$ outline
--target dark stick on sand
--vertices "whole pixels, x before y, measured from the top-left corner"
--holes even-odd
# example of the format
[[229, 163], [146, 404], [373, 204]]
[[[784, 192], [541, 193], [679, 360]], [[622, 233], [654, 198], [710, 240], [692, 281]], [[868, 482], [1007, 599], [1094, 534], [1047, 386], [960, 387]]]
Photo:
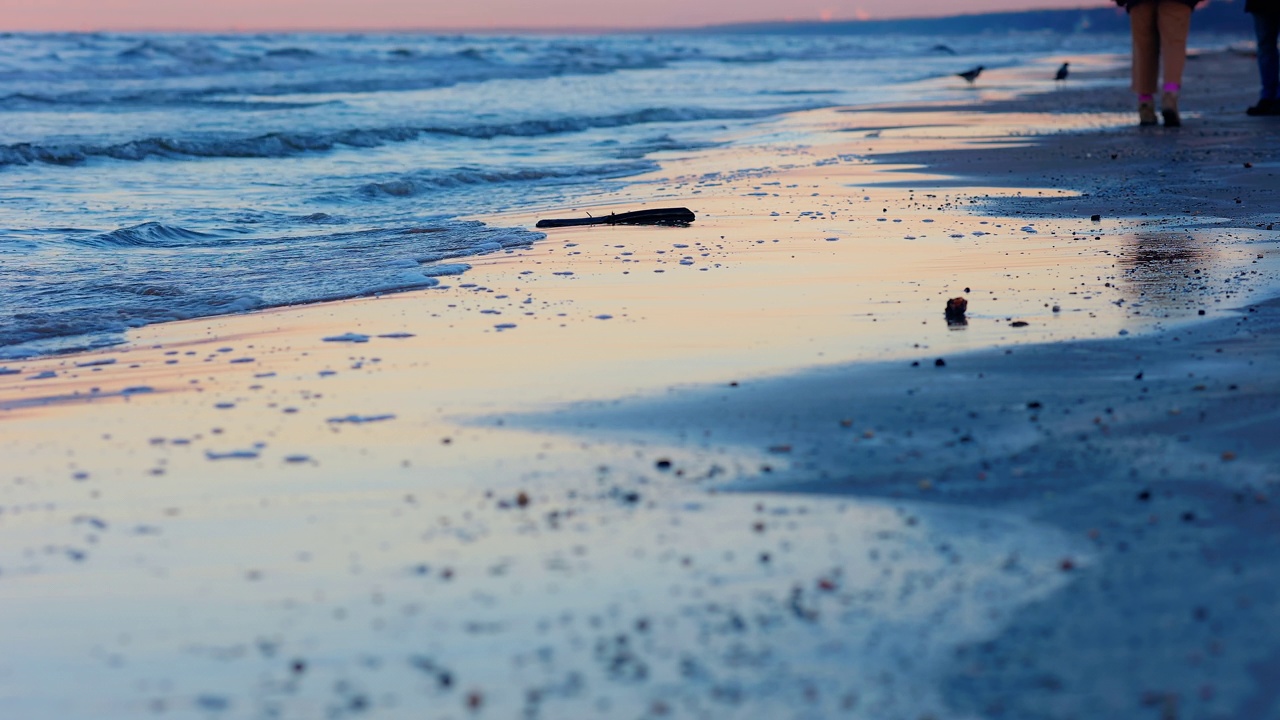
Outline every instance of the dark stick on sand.
[[686, 208], [661, 208], [635, 211], [598, 217], [566, 219], [550, 219], [538, 220], [536, 228], [549, 228], [605, 224], [606, 225], [648, 225], [687, 226], [695, 220], [695, 214]]

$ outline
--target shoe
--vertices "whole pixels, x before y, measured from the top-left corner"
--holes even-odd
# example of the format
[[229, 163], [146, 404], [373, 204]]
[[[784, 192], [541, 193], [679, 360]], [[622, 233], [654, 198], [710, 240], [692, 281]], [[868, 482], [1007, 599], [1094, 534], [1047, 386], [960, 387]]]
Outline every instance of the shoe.
[[1162, 95], [1161, 104], [1161, 113], [1166, 127], [1181, 127], [1181, 122], [1177, 104], [1178, 94], [1166, 92]]
[[1276, 98], [1260, 99], [1257, 104], [1248, 108], [1245, 113], [1250, 116], [1280, 116], [1280, 99]]
[[1149, 101], [1140, 102], [1138, 107], [1139, 123], [1140, 126], [1154, 126], [1158, 124], [1156, 115], [1154, 102]]

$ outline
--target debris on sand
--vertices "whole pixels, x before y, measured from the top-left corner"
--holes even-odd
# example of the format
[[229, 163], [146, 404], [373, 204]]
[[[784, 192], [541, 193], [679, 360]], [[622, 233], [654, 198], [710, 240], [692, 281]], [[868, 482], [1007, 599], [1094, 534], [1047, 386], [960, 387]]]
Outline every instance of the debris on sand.
[[949, 324], [967, 324], [967, 319], [965, 315], [967, 311], [968, 301], [962, 296], [948, 299], [944, 312], [946, 319]]

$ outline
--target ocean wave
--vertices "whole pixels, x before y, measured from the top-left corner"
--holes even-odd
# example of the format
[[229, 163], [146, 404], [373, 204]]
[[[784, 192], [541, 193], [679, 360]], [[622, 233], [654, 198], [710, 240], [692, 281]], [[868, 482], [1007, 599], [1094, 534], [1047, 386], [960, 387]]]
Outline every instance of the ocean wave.
[[0, 48], [0, 109], [38, 109], [42, 106], [66, 104], [114, 110], [122, 104], [186, 105], [215, 102], [218, 97], [293, 95], [408, 91], [496, 81], [607, 74], [631, 70], [668, 68], [684, 63], [747, 65], [863, 58], [870, 60], [927, 54], [931, 42], [928, 38], [776, 37], [746, 41], [742, 37], [636, 36], [621, 35], [585, 38], [487, 37], [411, 35], [346, 37], [318, 35], [112, 35], [35, 35], [6, 41]]
[[620, 159], [643, 158], [654, 152], [660, 152], [700, 150], [721, 146], [721, 142], [678, 140], [667, 134], [643, 139], [619, 149], [614, 155]]
[[137, 161], [153, 158], [181, 159], [188, 158], [278, 158], [313, 152], [329, 151], [341, 146], [363, 148], [410, 141], [429, 135], [490, 139], [497, 137], [533, 137], [646, 124], [760, 118], [798, 109], [793, 107], [764, 109], [650, 108], [624, 113], [531, 119], [504, 123], [480, 123], [471, 125], [367, 128], [348, 129], [330, 132], [277, 132], [247, 137], [154, 137], [113, 144], [78, 144], [54, 145], [23, 143], [0, 146], [0, 166], [36, 164], [77, 165], [94, 158]]
[[[546, 235], [517, 228], [491, 227], [475, 221], [442, 221], [433, 224], [315, 234], [256, 235], [196, 231], [176, 225], [152, 222], [90, 236], [78, 231], [66, 239], [76, 252], [43, 244], [35, 251], [21, 250], [24, 263], [0, 262], [0, 285], [7, 289], [0, 297], [0, 357], [13, 358], [106, 343], [128, 329], [148, 324], [247, 311], [269, 307], [340, 299], [439, 285], [441, 277], [464, 272], [469, 266], [456, 260], [485, 253], [526, 246]], [[174, 253], [174, 245], [195, 244], [199, 249]], [[33, 263], [41, 268], [39, 275], [28, 272]]]
[[539, 181], [544, 180], [570, 180], [594, 178], [619, 177], [647, 172], [657, 168], [657, 164], [645, 162], [615, 163], [591, 166], [538, 167], [522, 168], [495, 168], [465, 167], [442, 171], [426, 170], [399, 176], [391, 179], [367, 183], [359, 187], [356, 192], [359, 196], [370, 199], [390, 197], [412, 197], [435, 191], [463, 187]]
[[68, 243], [82, 246], [104, 248], [160, 248], [184, 246], [197, 242], [215, 239], [218, 235], [190, 230], [182, 227], [167, 225], [155, 222], [149, 222], [87, 237], [68, 237]]
[[188, 92], [115, 90], [110, 88], [90, 91], [79, 91], [57, 94], [45, 94], [33, 92], [17, 92], [0, 96], [0, 111], [62, 110], [69, 108], [88, 110], [101, 106], [118, 110], [125, 106], [136, 108], [162, 107], [167, 108], [186, 106], [225, 110], [262, 111], [291, 110], [342, 104], [338, 100], [293, 101], [232, 99], [225, 91], [194, 91]]
[[157, 35], [68, 36], [50, 35], [26, 37], [0, 46], [0, 87], [10, 83], [34, 88], [41, 100], [110, 106], [126, 100], [138, 81], [156, 80], [148, 97], [152, 102], [186, 104], [197, 100], [197, 94], [257, 96], [407, 91], [507, 79], [529, 79], [615, 72], [629, 69], [656, 68], [696, 54], [680, 48], [661, 47], [636, 40], [614, 39], [603, 43], [534, 38], [450, 38], [435, 36], [363, 36], [357, 40], [333, 36], [180, 36]]

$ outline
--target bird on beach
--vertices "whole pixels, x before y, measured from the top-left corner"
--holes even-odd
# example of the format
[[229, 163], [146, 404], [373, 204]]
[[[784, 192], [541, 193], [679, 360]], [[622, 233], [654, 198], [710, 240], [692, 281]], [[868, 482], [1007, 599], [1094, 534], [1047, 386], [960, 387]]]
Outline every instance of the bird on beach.
[[971, 86], [984, 69], [984, 66], [980, 65], [964, 72], [958, 73], [956, 75], [966, 80]]
[[1069, 62], [1064, 62], [1058, 70], [1055, 77], [1055, 81], [1064, 81], [1068, 78], [1069, 70]]

